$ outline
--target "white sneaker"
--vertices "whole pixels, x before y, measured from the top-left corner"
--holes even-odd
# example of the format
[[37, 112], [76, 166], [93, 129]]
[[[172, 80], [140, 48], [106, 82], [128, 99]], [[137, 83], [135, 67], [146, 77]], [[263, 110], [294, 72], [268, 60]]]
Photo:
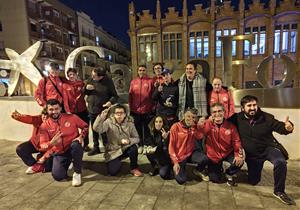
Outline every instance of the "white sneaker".
[[27, 174], [31, 174], [36, 173], [32, 170], [32, 166], [30, 166], [30, 168], [29, 166], [25, 172]]
[[77, 187], [75, 186], [80, 186], [81, 184], [81, 174], [75, 172], [73, 173], [72, 186]]

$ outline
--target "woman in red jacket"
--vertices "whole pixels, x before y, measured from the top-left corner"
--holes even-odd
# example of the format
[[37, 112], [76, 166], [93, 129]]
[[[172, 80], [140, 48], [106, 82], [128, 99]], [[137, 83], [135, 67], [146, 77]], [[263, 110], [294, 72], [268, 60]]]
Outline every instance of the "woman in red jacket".
[[[68, 80], [63, 84], [64, 90], [64, 101], [66, 101], [65, 108], [67, 113], [72, 114], [70, 113], [75, 114], [88, 124], [89, 124], [89, 120], [88, 113], [85, 100], [84, 99], [83, 89], [84, 87], [84, 82], [78, 78], [78, 74], [76, 69], [74, 68], [69, 68], [67, 71]], [[88, 135], [87, 135], [84, 140], [84, 148], [85, 152], [90, 150], [88, 146], [89, 142]]]
[[[17, 154], [29, 168], [26, 170], [26, 174], [38, 173], [39, 172], [51, 171], [52, 165], [52, 158], [49, 152], [43, 148], [40, 144], [39, 138], [40, 134], [40, 126], [47, 118], [47, 113], [44, 109], [40, 115], [34, 115], [36, 116], [21, 114], [17, 111], [14, 111], [11, 115], [12, 118], [18, 121], [28, 124], [32, 124], [34, 128], [33, 129], [32, 135], [29, 141], [24, 142], [17, 146], [16, 151]], [[34, 153], [39, 153], [36, 160], [33, 156]]]

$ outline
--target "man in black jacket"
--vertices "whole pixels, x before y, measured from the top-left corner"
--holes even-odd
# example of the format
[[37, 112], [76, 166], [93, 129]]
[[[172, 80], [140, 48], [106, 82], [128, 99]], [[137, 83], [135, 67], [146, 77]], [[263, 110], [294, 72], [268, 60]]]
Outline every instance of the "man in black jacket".
[[243, 148], [245, 149], [246, 157], [246, 161], [248, 169], [248, 180], [250, 184], [255, 185], [261, 180], [261, 172], [263, 167], [264, 161], [268, 160], [273, 164], [274, 168], [273, 170], [274, 174], [274, 191], [273, 195], [285, 204], [291, 205], [296, 203], [285, 193], [285, 183], [287, 171], [287, 166], [285, 157], [276, 145], [276, 140], [272, 133], [273, 131], [284, 135], [286, 135], [293, 132], [294, 127], [287, 117], [285, 122], [282, 122], [275, 119], [273, 115], [262, 111], [257, 104], [258, 100], [255, 96], [247, 95], [241, 99], [241, 107], [242, 111], [233, 115], [229, 120], [236, 124], [241, 138]]
[[[92, 126], [96, 118], [102, 111], [118, 101], [118, 96], [113, 82], [111, 78], [106, 75], [106, 70], [101, 67], [97, 67], [92, 72], [92, 77], [87, 82], [84, 89], [84, 93], [87, 97], [88, 109], [91, 126]], [[99, 134], [93, 130], [93, 141], [94, 145], [92, 150], [88, 154], [89, 156], [94, 155], [100, 153], [99, 144]], [[106, 133], [101, 134], [103, 143], [105, 143], [106, 139]]]

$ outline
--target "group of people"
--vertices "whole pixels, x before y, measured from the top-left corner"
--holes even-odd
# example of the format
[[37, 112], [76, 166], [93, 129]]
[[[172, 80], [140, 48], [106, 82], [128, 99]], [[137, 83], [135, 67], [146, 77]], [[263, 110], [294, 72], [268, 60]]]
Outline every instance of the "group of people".
[[[78, 187], [81, 183], [81, 169], [83, 152], [89, 150], [88, 143], [88, 124], [91, 124], [93, 132], [93, 147], [88, 154], [93, 155], [100, 153], [99, 144], [100, 135], [105, 148], [104, 156], [109, 176], [116, 176], [120, 170], [122, 159], [129, 157], [130, 161], [130, 172], [135, 176], [144, 176], [138, 166], [138, 153], [141, 152], [147, 156], [151, 166], [149, 175], [153, 176], [158, 174], [164, 179], [175, 179], [180, 185], [187, 181], [186, 165], [191, 162], [195, 167], [192, 172], [204, 181], [209, 181], [217, 183], [227, 182], [229, 186], [237, 186], [234, 177], [246, 161], [248, 171], [248, 183], [255, 185], [260, 181], [263, 165], [266, 160], [270, 161], [274, 166], [274, 191], [273, 195], [285, 204], [294, 204], [293, 200], [285, 193], [285, 181], [287, 172], [286, 159], [282, 150], [272, 133], [289, 134], [295, 128], [288, 118], [283, 122], [275, 119], [273, 115], [262, 111], [258, 105], [258, 99], [251, 95], [244, 96], [241, 100], [241, 109], [240, 113], [235, 113], [233, 97], [228, 89], [222, 86], [222, 79], [215, 77], [210, 84], [197, 70], [197, 65], [191, 61], [185, 65], [185, 73], [175, 82], [172, 77], [172, 71], [164, 68], [163, 63], [157, 63], [153, 65], [154, 78], [150, 78], [147, 73], [147, 68], [143, 65], [138, 66], [137, 75], [130, 83], [128, 105], [117, 103], [119, 99], [113, 83], [103, 68], [95, 68], [92, 72], [92, 76], [85, 83], [78, 79], [76, 69], [67, 70], [68, 79], [59, 78], [57, 64], [51, 64], [51, 69], [48, 77], [41, 80], [35, 94], [36, 101], [45, 108], [42, 114], [37, 116], [24, 115], [17, 112], [12, 113], [13, 118], [22, 122], [33, 124], [34, 128], [30, 141], [24, 142], [17, 147], [17, 153], [29, 167], [25, 173], [35, 173], [43, 171], [51, 171], [55, 180], [61, 180], [66, 178], [69, 165], [73, 163], [74, 171], [72, 185]], [[225, 169], [223, 161], [228, 162], [230, 166]], [[32, 153], [38, 153], [37, 158], [32, 157]]]

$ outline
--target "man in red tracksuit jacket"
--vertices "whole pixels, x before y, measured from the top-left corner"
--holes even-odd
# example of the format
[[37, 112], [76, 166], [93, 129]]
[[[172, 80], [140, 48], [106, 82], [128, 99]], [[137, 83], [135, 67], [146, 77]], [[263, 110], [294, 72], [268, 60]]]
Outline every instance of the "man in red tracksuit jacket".
[[[28, 167], [25, 174], [31, 174], [41, 172], [46, 172], [51, 171], [52, 165], [52, 158], [49, 152], [41, 147], [40, 142], [40, 127], [43, 121], [47, 120], [47, 114], [45, 110], [43, 110], [41, 115], [30, 115], [22, 114], [17, 111], [14, 111], [11, 116], [14, 119], [20, 122], [33, 125], [32, 135], [29, 141], [25, 141], [17, 146], [16, 151], [17, 154]], [[36, 156], [39, 158], [35, 159], [33, 156], [34, 153], [40, 153]]]
[[209, 96], [208, 101], [208, 102], [210, 106], [215, 103], [219, 103], [223, 105], [225, 110], [225, 114], [224, 115], [225, 119], [229, 118], [231, 116], [235, 113], [234, 101], [231, 93], [230, 90], [225, 89], [222, 85], [222, 80], [219, 78], [215, 77], [212, 82], [213, 90], [210, 91], [208, 95]]
[[241, 141], [238, 132], [236, 128], [233, 124], [228, 121], [224, 120], [225, 111], [224, 106], [219, 103], [214, 103], [210, 108], [211, 114], [211, 118], [205, 121], [203, 120], [199, 120], [198, 125], [201, 129], [206, 137], [206, 141], [205, 143], [207, 154], [208, 160], [208, 172], [209, 180], [213, 182], [219, 183], [222, 181], [222, 177], [223, 161], [226, 161], [230, 163], [230, 167], [226, 169], [225, 173], [227, 177], [227, 184], [231, 186], [236, 186], [236, 185], [232, 177], [235, 173], [237, 173], [242, 166], [244, 162], [243, 150], [241, 145]]
[[183, 184], [187, 181], [186, 168], [187, 161], [188, 162], [198, 163], [197, 169], [199, 173], [204, 169], [205, 165], [198, 165], [207, 162], [207, 158], [202, 152], [195, 150], [195, 140], [202, 140], [203, 136], [202, 132], [196, 127], [197, 113], [197, 109], [193, 108], [189, 108], [185, 110], [183, 120], [174, 124], [173, 125], [170, 130], [169, 152], [171, 160], [174, 164], [173, 168], [175, 175], [176, 180], [179, 184]]
[[35, 92], [34, 97], [37, 102], [40, 106], [45, 107], [46, 105], [47, 100], [51, 99], [55, 99], [59, 101], [61, 104], [65, 104], [64, 98], [63, 95], [63, 82], [64, 82], [63, 78], [59, 78], [59, 67], [57, 63], [52, 62], [50, 65], [49, 76], [44, 78], [40, 80], [37, 88]]
[[154, 86], [153, 81], [147, 74], [146, 66], [140, 65], [138, 68], [138, 77], [132, 80], [130, 84], [129, 95], [129, 99], [130, 113], [134, 119], [134, 123], [140, 138], [140, 146], [143, 146], [146, 137], [150, 136], [150, 131], [148, 126], [153, 116], [152, 111], [154, 107], [154, 103], [152, 99], [152, 94], [154, 90]]
[[[69, 164], [73, 161], [74, 169], [72, 184], [73, 186], [77, 186], [81, 185], [81, 169], [83, 153], [82, 142], [83, 144], [83, 139], [87, 133], [88, 128], [88, 124], [81, 120], [78, 116], [71, 114], [67, 114], [61, 113], [62, 108], [58, 100], [54, 99], [51, 99], [47, 101], [46, 107], [49, 118], [41, 125], [40, 132], [40, 143], [42, 148], [47, 149], [52, 149], [54, 157], [53, 160], [52, 175], [55, 180], [59, 181], [67, 178], [67, 172]], [[81, 131], [79, 134], [79, 128]]]

